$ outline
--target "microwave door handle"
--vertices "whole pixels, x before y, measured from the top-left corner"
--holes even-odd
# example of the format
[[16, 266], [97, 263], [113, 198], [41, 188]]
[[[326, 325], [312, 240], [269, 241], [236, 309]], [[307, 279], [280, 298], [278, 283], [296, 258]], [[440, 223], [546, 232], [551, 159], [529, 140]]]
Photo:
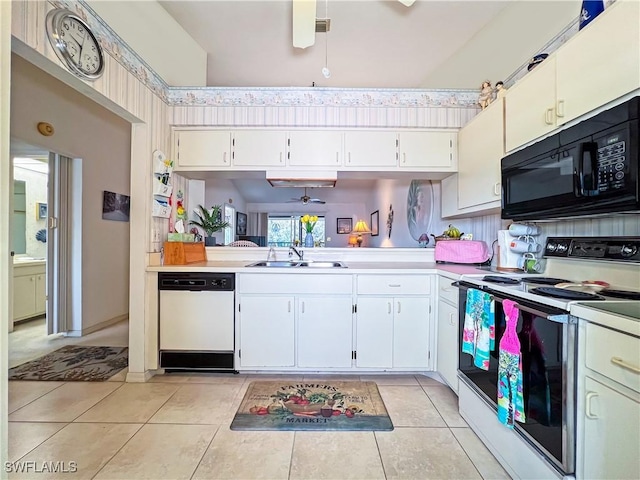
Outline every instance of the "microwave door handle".
[[[597, 182], [597, 143], [593, 142], [585, 142], [580, 144], [579, 149], [579, 154], [576, 159], [574, 174], [575, 181], [574, 188], [574, 192], [577, 197], [594, 196], [599, 193]], [[588, 170], [587, 176], [585, 176], [585, 165]]]

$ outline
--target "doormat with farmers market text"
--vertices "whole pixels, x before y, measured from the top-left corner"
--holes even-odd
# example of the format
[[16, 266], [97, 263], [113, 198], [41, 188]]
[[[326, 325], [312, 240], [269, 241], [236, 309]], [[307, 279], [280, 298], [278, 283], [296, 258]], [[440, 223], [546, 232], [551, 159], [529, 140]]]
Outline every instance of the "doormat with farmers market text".
[[386, 431], [393, 430], [393, 426], [375, 382], [334, 381], [259, 381], [251, 383], [231, 424], [231, 430], [301, 430]]
[[45, 355], [37, 359], [10, 369], [9, 374], [9, 380], [65, 381], [106, 381], [128, 365], [128, 347], [85, 346], [68, 345]]

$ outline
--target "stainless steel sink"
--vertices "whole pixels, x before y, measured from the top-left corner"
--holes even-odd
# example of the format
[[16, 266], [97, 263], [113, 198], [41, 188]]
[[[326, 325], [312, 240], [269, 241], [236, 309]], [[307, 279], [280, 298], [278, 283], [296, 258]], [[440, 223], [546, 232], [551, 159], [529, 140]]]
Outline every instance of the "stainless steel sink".
[[256, 267], [279, 268], [293, 268], [291, 267], [302, 268], [308, 267], [311, 268], [348, 268], [343, 262], [335, 261], [260, 261], [247, 265], [247, 267]]
[[299, 266], [300, 262], [282, 261], [261, 261], [251, 264], [247, 265], [247, 267], [295, 267]]
[[348, 268], [343, 262], [335, 261], [315, 261], [309, 262], [303, 261], [305, 262], [300, 262], [298, 266], [302, 267], [319, 268]]

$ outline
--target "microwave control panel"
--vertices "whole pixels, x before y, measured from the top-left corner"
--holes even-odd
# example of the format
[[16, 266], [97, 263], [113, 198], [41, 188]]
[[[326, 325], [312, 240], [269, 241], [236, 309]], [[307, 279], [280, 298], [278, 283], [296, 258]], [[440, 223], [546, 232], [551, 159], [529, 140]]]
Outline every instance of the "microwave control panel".
[[628, 173], [625, 161], [626, 145], [621, 134], [617, 133], [597, 140], [599, 147], [597, 152], [598, 174], [598, 190], [602, 193], [623, 188], [625, 187], [625, 177]]

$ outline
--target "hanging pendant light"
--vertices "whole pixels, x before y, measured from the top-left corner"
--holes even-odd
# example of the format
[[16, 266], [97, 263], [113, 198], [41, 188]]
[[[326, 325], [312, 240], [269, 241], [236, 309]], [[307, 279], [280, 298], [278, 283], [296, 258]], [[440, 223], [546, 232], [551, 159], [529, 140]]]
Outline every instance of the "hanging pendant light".
[[[321, 71], [322, 71], [323, 76], [328, 79], [331, 75], [331, 73], [328, 67], [328, 28], [325, 32], [325, 64]], [[328, 22], [329, 21], [328, 12], [328, 0], [326, 0], [325, 3], [325, 20], [326, 18]]]

